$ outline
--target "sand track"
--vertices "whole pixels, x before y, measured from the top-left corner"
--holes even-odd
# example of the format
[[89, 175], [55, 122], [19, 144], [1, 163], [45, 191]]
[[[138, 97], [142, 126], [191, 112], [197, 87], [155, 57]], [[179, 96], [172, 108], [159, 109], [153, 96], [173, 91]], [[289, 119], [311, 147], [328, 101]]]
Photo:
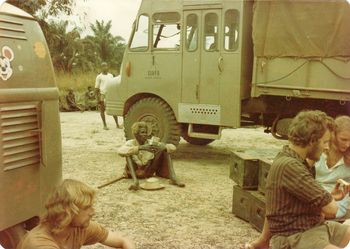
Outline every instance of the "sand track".
[[[166, 188], [159, 191], [147, 191], [129, 192], [130, 180], [122, 180], [99, 190], [96, 205], [96, 215], [94, 219], [110, 229], [115, 229], [131, 237], [139, 248], [156, 249], [160, 248], [203, 249], [215, 248], [220, 249], [240, 248], [243, 243], [258, 236], [258, 232], [247, 223], [237, 218], [231, 213], [233, 180], [229, 180], [230, 151], [243, 151], [264, 158], [272, 158], [285, 142], [276, 140], [270, 135], [263, 133], [263, 128], [225, 129], [222, 138], [208, 146], [201, 147], [188, 144], [182, 140], [176, 153], [173, 157], [176, 172], [179, 178], [186, 184], [186, 188], [182, 189], [169, 185], [166, 180], [162, 180]], [[110, 130], [106, 131], [102, 129], [100, 118], [98, 112], [72, 113], [61, 113], [63, 148], [63, 177], [81, 180], [95, 187], [109, 180], [122, 174], [125, 161], [116, 154], [116, 149], [125, 142], [123, 130], [116, 129], [112, 117], [108, 116], [107, 120]], [[101, 245], [83, 247], [87, 249], [108, 248]]]

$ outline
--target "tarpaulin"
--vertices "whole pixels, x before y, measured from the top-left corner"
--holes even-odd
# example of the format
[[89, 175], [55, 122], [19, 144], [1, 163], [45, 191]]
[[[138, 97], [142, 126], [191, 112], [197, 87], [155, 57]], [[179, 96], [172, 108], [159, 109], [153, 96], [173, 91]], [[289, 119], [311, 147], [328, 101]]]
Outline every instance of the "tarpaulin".
[[253, 34], [254, 52], [256, 56], [271, 57], [350, 57], [350, 4], [345, 0], [264, 0], [256, 0], [254, 4], [253, 27]]

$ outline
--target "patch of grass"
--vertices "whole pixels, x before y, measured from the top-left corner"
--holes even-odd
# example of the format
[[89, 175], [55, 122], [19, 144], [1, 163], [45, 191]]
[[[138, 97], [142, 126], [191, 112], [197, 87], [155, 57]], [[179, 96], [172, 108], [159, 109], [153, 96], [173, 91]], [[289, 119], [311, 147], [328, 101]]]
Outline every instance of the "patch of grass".
[[56, 80], [58, 87], [61, 91], [65, 91], [69, 88], [71, 88], [76, 92], [85, 92], [88, 86], [92, 86], [94, 89], [95, 81], [96, 77], [98, 73], [94, 72], [78, 73], [73, 73], [69, 74], [60, 72], [56, 72]]
[[95, 80], [98, 73], [94, 72], [76, 73], [69, 73], [71, 74], [60, 72], [56, 72], [56, 80], [58, 88], [59, 88], [60, 102], [61, 105], [66, 106], [66, 102], [65, 97], [67, 94], [69, 88], [72, 88], [75, 94], [76, 99], [76, 103], [84, 105], [85, 103], [85, 92], [87, 91], [87, 87], [90, 86], [94, 89], [95, 84]]

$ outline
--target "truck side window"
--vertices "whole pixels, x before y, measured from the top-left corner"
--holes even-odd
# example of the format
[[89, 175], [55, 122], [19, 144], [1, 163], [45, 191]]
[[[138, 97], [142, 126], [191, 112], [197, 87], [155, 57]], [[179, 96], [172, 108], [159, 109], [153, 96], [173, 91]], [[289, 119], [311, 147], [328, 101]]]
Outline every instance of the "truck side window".
[[133, 50], [137, 50], [142, 51], [147, 50], [148, 46], [148, 37], [149, 37], [148, 33], [149, 21], [149, 17], [145, 15], [140, 15], [138, 21], [134, 30], [134, 34], [133, 34], [131, 43], [130, 44], [130, 48]]
[[179, 50], [180, 46], [180, 37], [181, 29], [180, 22], [181, 18], [179, 13], [175, 12], [166, 12], [162, 13], [155, 13], [153, 16], [153, 48], [158, 49], [175, 50]]
[[194, 51], [197, 49], [198, 29], [198, 18], [196, 14], [190, 14], [187, 16], [186, 23], [186, 49], [189, 51]]
[[218, 18], [217, 14], [213, 13], [209, 13], [205, 15], [204, 38], [205, 50], [208, 51], [217, 51], [218, 49]]
[[224, 38], [224, 46], [225, 50], [230, 51], [234, 51], [238, 48], [238, 44], [239, 18], [239, 14], [237, 10], [229, 10], [225, 12], [225, 17]]

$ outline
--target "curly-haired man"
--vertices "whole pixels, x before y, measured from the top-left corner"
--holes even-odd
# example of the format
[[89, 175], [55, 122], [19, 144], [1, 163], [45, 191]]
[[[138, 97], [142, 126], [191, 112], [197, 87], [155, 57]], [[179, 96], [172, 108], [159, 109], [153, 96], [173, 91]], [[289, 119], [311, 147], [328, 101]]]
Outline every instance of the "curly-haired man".
[[[344, 248], [350, 241], [350, 227], [339, 223], [325, 220], [324, 218], [335, 217], [338, 209], [336, 201], [342, 199], [349, 191], [349, 185], [343, 181], [337, 183], [331, 193], [325, 190], [315, 179], [315, 168], [308, 163], [306, 159], [318, 161], [323, 151], [329, 149], [329, 144], [334, 124], [334, 120], [321, 111], [302, 111], [294, 118], [289, 128], [289, 143], [275, 158], [268, 175], [266, 185], [266, 216], [263, 231], [260, 237], [244, 248], [255, 249], [259, 248], [286, 249], [329, 249]], [[340, 188], [340, 183], [345, 184], [343, 188]]]

